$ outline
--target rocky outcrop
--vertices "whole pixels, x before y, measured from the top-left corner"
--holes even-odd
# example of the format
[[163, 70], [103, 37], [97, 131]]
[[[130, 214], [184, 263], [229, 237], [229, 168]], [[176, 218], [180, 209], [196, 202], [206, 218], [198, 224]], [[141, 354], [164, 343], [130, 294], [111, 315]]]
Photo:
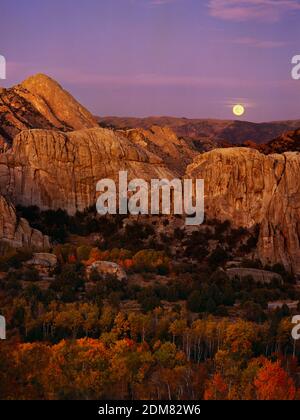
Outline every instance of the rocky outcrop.
[[62, 126], [75, 130], [96, 127], [97, 123], [95, 119], [87, 109], [86, 109], [78, 102], [54, 80], [43, 74], [38, 74], [29, 78], [22, 83], [21, 87], [30, 93], [23, 94], [28, 101], [48, 120], [59, 129]]
[[173, 130], [167, 127], [152, 126], [149, 130], [141, 129], [121, 130], [119, 131], [123, 134], [135, 144], [159, 156], [171, 170], [181, 175], [183, 175], [186, 169], [187, 165], [191, 163], [193, 159], [198, 153], [192, 143], [177, 136]]
[[97, 261], [87, 268], [88, 279], [94, 271], [95, 272], [98, 273], [101, 277], [112, 276], [116, 278], [116, 279], [120, 281], [124, 281], [128, 278], [127, 277], [126, 273], [122, 267], [115, 263], [106, 261]]
[[45, 281], [50, 280], [52, 279], [53, 271], [57, 265], [58, 260], [57, 259], [56, 255], [47, 253], [34, 253], [33, 258], [25, 263], [26, 267], [34, 268], [38, 272], [40, 279]]
[[247, 278], [252, 278], [254, 282], [259, 283], [265, 284], [269, 284], [273, 281], [277, 281], [279, 284], [283, 284], [283, 280], [282, 276], [276, 273], [264, 270], [247, 268], [231, 268], [226, 270], [227, 275], [232, 279], [237, 278], [242, 280], [243, 279], [249, 277]]
[[277, 153], [282, 153], [290, 151], [295, 151], [300, 152], [300, 129], [296, 130], [290, 131], [284, 133], [280, 136], [264, 145], [259, 146], [259, 150], [266, 154]]
[[38, 250], [44, 250], [50, 248], [49, 238], [37, 230], [31, 228], [29, 224], [25, 219], [22, 218], [18, 219], [14, 206], [10, 203], [2, 196], [0, 196], [0, 241], [7, 243], [11, 246], [16, 248], [23, 247], [27, 247]]
[[97, 123], [92, 115], [56, 82], [47, 76], [40, 74], [29, 78], [21, 84], [9, 89], [0, 89], [0, 152], [11, 146], [15, 136], [23, 130], [35, 128], [68, 131], [80, 129], [96, 127]]
[[56, 255], [47, 253], [34, 253], [32, 259], [26, 263], [27, 265], [38, 266], [51, 269], [55, 268], [57, 264], [57, 259]]
[[187, 168], [187, 176], [205, 180], [206, 214], [210, 219], [229, 220], [235, 228], [242, 226], [248, 228], [260, 224], [260, 233], [258, 247], [258, 254], [263, 263], [268, 264], [282, 263], [286, 269], [298, 274], [300, 273], [300, 187], [299, 183], [300, 163], [300, 154], [291, 152], [280, 155], [264, 155], [253, 149], [239, 148], [230, 148], [226, 149], [219, 149], [197, 156], [193, 163]]
[[109, 130], [98, 128], [67, 133], [41, 130], [32, 130], [24, 131], [15, 138], [13, 148], [4, 154], [0, 155], [0, 193], [11, 199], [13, 203], [25, 206], [35, 205], [42, 209], [65, 209], [69, 214], [73, 214], [77, 211], [82, 211], [96, 203], [96, 185], [99, 180], [107, 178], [118, 180], [119, 171], [128, 170], [128, 179], [141, 178], [148, 180], [155, 178], [174, 178], [174, 174], [165, 166], [160, 158], [136, 145], [121, 135]]
[[[56, 127], [39, 112], [38, 113], [37, 109], [23, 96], [30, 93], [19, 87], [8, 89], [0, 89], [0, 152], [9, 148], [12, 144], [14, 137], [23, 130], [34, 128], [56, 129]], [[25, 94], [22, 96], [22, 91]]]
[[[261, 224], [258, 249], [263, 261], [266, 263], [270, 262], [273, 263], [280, 262], [289, 270], [293, 270], [296, 275], [300, 276], [300, 185], [299, 181], [300, 167], [300, 154], [289, 152], [282, 155], [283, 163], [283, 170], [275, 185], [273, 195]], [[269, 155], [275, 157], [280, 155]]]

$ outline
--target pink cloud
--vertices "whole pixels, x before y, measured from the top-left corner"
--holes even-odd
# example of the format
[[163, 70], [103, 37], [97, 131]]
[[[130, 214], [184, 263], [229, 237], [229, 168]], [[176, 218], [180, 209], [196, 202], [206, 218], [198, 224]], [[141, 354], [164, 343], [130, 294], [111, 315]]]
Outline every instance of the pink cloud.
[[211, 16], [225, 20], [235, 21], [258, 20], [273, 22], [275, 22], [279, 20], [283, 14], [289, 11], [295, 11], [300, 10], [300, 2], [297, 0], [210, 0], [208, 5]]
[[286, 44], [286, 43], [281, 41], [265, 40], [260, 40], [256, 38], [250, 37], [245, 37], [247, 38], [242, 38], [231, 41], [235, 44], [242, 45], [244, 45], [249, 47], [260, 48], [267, 48], [265, 49], [274, 48], [280, 48], [287, 45]]
[[151, 0], [150, 4], [153, 5], [162, 5], [173, 2], [173, 0]]

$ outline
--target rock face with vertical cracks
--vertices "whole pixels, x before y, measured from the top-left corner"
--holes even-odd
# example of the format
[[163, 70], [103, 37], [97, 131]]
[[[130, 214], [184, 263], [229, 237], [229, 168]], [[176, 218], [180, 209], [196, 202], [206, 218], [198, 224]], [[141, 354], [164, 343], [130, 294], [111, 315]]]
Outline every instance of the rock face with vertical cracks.
[[6, 199], [0, 195], [0, 241], [7, 243], [14, 248], [27, 247], [38, 250], [45, 250], [50, 248], [49, 238], [37, 230], [31, 228], [28, 222], [22, 218], [18, 218], [14, 206]]
[[118, 130], [127, 137], [132, 143], [136, 144], [162, 158], [164, 162], [172, 171], [176, 171], [180, 176], [184, 175], [187, 165], [191, 163], [194, 157], [198, 154], [195, 148], [191, 142], [178, 137], [172, 129], [165, 127], [153, 126], [148, 130], [142, 129]]
[[69, 214], [73, 214], [77, 211], [82, 211], [96, 203], [96, 185], [99, 180], [109, 178], [118, 181], [119, 171], [128, 170], [128, 179], [139, 178], [147, 180], [159, 178], [173, 179], [174, 175], [163, 163], [160, 158], [136, 145], [121, 135], [105, 129], [97, 128], [67, 133], [43, 130], [32, 130], [24, 131], [15, 138], [12, 149], [0, 156], [0, 194], [10, 198], [13, 203], [25, 206], [35, 205], [42, 209], [65, 209]]
[[268, 264], [282, 263], [289, 270], [300, 275], [300, 187], [299, 183], [300, 165], [300, 154], [296, 152], [289, 152], [282, 154], [264, 155], [255, 150], [244, 148], [229, 148], [227, 149], [217, 149], [196, 157], [194, 161], [187, 169], [187, 176], [205, 180], [206, 196], [206, 213], [209, 217], [218, 219], [223, 221], [230, 220], [233, 226], [249, 228], [258, 224], [260, 225], [260, 233], [258, 247], [258, 254], [263, 263]]

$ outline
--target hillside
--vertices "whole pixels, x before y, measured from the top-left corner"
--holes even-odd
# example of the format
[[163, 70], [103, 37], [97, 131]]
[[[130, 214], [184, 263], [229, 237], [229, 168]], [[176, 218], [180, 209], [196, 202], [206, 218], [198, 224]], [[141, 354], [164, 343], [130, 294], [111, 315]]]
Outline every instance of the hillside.
[[235, 145], [243, 143], [246, 141], [252, 141], [258, 144], [266, 143], [281, 135], [283, 132], [296, 129], [300, 127], [300, 120], [265, 122], [267, 123], [257, 123], [240, 121], [205, 119], [195, 119], [164, 117], [134, 118], [106, 117], [99, 117], [98, 120], [101, 126], [116, 129], [127, 129], [138, 128], [149, 129], [154, 125], [171, 128], [178, 136], [193, 140], [199, 151], [206, 151], [212, 149], [225, 142]]

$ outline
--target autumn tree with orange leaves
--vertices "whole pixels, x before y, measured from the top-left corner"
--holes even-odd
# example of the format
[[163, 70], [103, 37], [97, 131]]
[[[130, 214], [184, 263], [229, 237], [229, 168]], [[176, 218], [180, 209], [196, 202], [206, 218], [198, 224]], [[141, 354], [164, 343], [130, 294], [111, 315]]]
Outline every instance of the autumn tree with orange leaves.
[[221, 374], [220, 373], [216, 373], [211, 380], [207, 382], [206, 391], [205, 389], [204, 398], [206, 400], [226, 400], [228, 397], [228, 387]]
[[281, 367], [279, 361], [273, 362], [266, 360], [263, 367], [259, 371], [254, 382], [255, 387], [257, 392], [257, 400], [294, 400], [296, 395], [296, 390], [295, 385], [293, 381], [288, 375], [286, 371]]

